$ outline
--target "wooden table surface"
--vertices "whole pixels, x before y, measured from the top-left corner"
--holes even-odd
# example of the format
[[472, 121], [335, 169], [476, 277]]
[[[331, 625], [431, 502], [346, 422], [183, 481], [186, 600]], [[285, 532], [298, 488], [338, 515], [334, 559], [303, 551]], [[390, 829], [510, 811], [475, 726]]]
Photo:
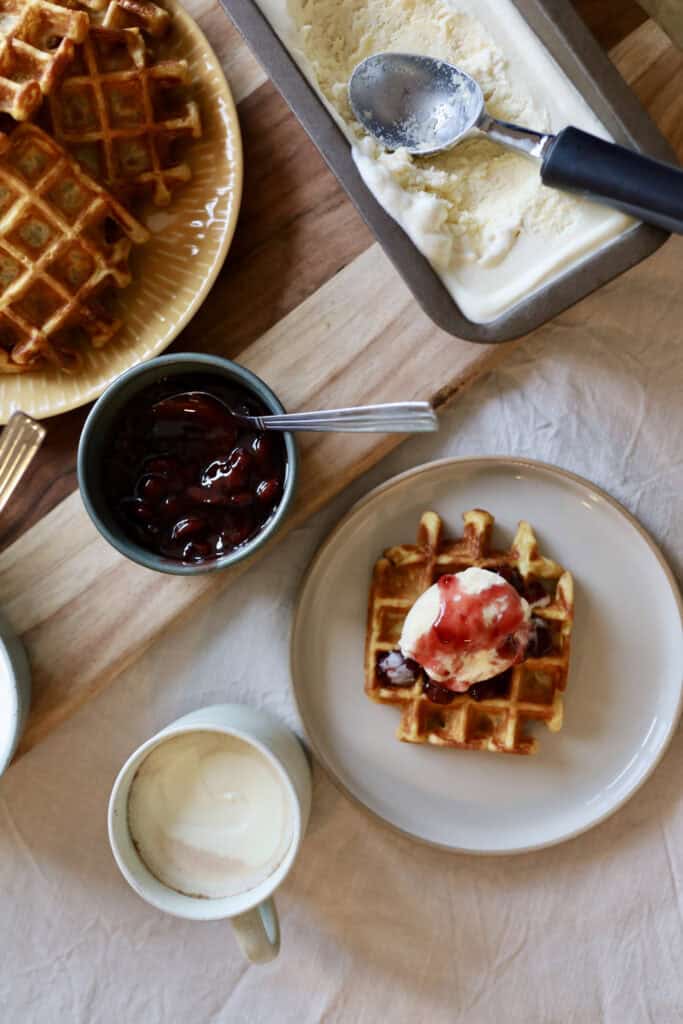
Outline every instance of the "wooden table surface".
[[[221, 275], [199, 313], [170, 349], [208, 351], [230, 356], [252, 342], [368, 247], [371, 234], [301, 127], [292, 119], [285, 104], [269, 81], [265, 83], [238, 105], [245, 149], [245, 191], [236, 237]], [[47, 438], [30, 476], [5, 511], [0, 526], [0, 551], [76, 489], [75, 463], [78, 438], [89, 406], [49, 420]], [[646, 19], [636, 0], [573, 0], [577, 8], [606, 49], [612, 48]], [[321, 203], [335, 216], [335, 232], [331, 235], [319, 215]], [[264, 104], [268, 106], [269, 133], [261, 131]]]

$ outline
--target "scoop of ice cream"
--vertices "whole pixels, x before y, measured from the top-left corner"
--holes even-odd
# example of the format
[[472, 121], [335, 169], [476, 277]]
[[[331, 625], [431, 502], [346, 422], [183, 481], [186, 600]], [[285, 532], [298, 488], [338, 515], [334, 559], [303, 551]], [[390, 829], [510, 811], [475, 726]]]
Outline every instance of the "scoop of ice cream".
[[444, 576], [417, 599], [406, 617], [400, 641], [400, 649], [404, 656], [418, 662], [430, 677], [444, 687], [457, 692], [465, 692], [470, 685], [496, 676], [523, 659], [530, 631], [530, 609], [528, 604], [505, 579], [496, 573], [475, 567], [459, 573]]
[[426, 157], [411, 157], [404, 149], [389, 153], [363, 132], [349, 105], [348, 83], [358, 62], [381, 51], [427, 55], [450, 62], [470, 74], [482, 86], [488, 112], [496, 118], [542, 131], [558, 132], [568, 124], [607, 138], [603, 127], [511, 0], [256, 0], [352, 145], [353, 160], [365, 184], [433, 266], [465, 315], [478, 323], [494, 320], [550, 279], [627, 228], [631, 222], [620, 213], [543, 185], [537, 164], [476, 134], [445, 152]]
[[[416, 159], [403, 150], [388, 153], [372, 139], [365, 138], [350, 109], [347, 84], [356, 65], [363, 57], [383, 51], [424, 54], [450, 61], [475, 77], [485, 93], [488, 112], [501, 119], [541, 130], [549, 127], [549, 116], [544, 104], [533, 98], [525, 83], [511, 80], [509, 64], [498, 44], [475, 15], [478, 3], [464, 5], [469, 10], [433, 0], [315, 0], [290, 0], [286, 10], [298, 29], [302, 54], [328, 104], [355, 143], [354, 158], [365, 181], [440, 271], [452, 270], [466, 262], [496, 267], [512, 249], [526, 223], [537, 217], [537, 202], [545, 195], [544, 224], [549, 218], [563, 228], [572, 223], [575, 200], [560, 192], [543, 189], [536, 166], [522, 156], [502, 149], [477, 136], [442, 154]], [[262, 0], [267, 11], [277, 0]]]

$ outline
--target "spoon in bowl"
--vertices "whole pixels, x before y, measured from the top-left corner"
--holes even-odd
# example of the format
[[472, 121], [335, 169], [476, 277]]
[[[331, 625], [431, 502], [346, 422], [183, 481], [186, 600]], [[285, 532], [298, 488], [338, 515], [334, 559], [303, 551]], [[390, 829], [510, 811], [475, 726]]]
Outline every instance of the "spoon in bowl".
[[683, 169], [663, 163], [570, 126], [555, 136], [497, 120], [487, 113], [482, 89], [472, 77], [454, 65], [432, 57], [399, 53], [378, 53], [358, 64], [349, 81], [349, 101], [355, 117], [368, 133], [389, 150], [404, 149], [414, 156], [428, 156], [450, 149], [472, 135], [483, 134], [495, 142], [540, 163], [540, 174], [543, 184], [574, 193], [615, 208], [670, 232], [683, 233]]
[[199, 422], [215, 426], [225, 424], [228, 416], [232, 424], [237, 423], [261, 431], [367, 432], [390, 433], [414, 433], [438, 430], [438, 419], [430, 403], [421, 401], [393, 403], [308, 412], [254, 416], [236, 413], [220, 399], [210, 393], [201, 391], [188, 391], [162, 399], [152, 407], [154, 414], [163, 417], [195, 417]]

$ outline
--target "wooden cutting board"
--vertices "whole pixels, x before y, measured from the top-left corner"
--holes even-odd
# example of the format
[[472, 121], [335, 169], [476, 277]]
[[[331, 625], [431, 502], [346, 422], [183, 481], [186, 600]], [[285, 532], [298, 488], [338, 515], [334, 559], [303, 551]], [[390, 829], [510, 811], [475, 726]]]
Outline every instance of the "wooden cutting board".
[[[508, 353], [511, 346], [483, 347], [457, 341], [434, 327], [417, 306], [292, 115], [214, 0], [188, 0], [187, 6], [203, 28], [223, 64], [238, 103], [245, 144], [246, 187], [242, 215], [230, 257], [207, 302], [173, 348], [214, 352], [238, 359], [269, 382], [289, 408], [330, 407], [370, 401], [428, 398], [441, 407]], [[193, 580], [156, 575], [124, 560], [98, 536], [74, 490], [75, 449], [85, 410], [54, 419], [36, 471], [6, 514], [0, 532], [0, 588], [3, 610], [27, 646], [33, 669], [34, 689], [32, 713], [19, 753], [27, 751], [129, 665], [178, 616], [233, 581], [243, 567]], [[577, 0], [577, 5], [609, 46], [618, 66], [677, 150], [683, 155], [683, 58], [631, 2]], [[301, 482], [296, 506], [275, 544], [397, 444], [397, 439], [367, 436], [303, 436]], [[628, 275], [581, 304], [586, 316], [618, 319], [619, 288], [628, 288]], [[670, 242], [656, 257], [630, 274], [655, 273], [676, 287], [681, 248]]]

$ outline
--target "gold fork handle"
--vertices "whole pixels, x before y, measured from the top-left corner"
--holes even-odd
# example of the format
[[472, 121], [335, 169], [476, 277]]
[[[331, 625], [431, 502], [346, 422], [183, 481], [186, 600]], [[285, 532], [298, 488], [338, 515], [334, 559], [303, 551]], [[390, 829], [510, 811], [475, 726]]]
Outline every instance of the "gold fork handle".
[[18, 411], [13, 413], [0, 437], [0, 512], [2, 512], [43, 441], [46, 432], [44, 427], [22, 412]]

